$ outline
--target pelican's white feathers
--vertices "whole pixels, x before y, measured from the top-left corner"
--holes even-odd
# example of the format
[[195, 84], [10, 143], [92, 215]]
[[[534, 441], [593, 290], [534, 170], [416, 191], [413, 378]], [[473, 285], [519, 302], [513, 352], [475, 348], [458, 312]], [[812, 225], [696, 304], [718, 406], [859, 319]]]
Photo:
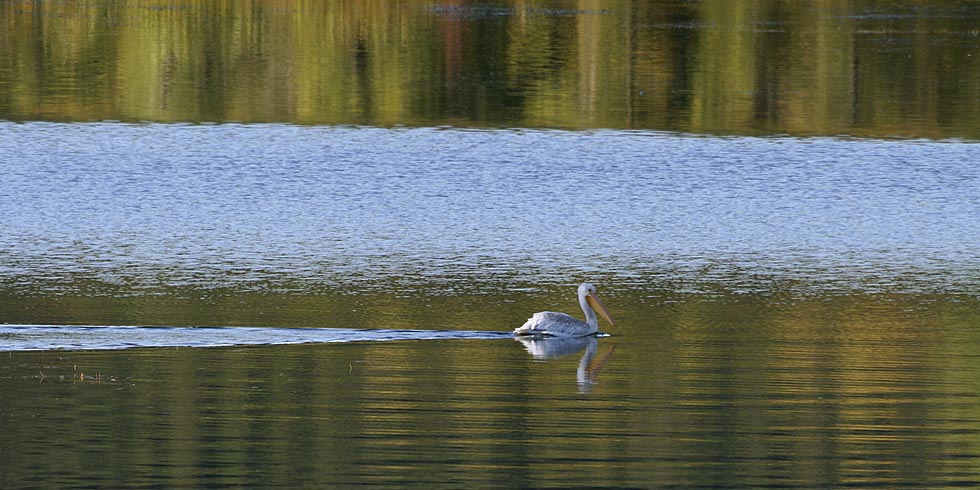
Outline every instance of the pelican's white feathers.
[[614, 323], [597, 295], [595, 285], [584, 283], [578, 287], [578, 297], [580, 305], [586, 317], [586, 321], [582, 321], [564, 313], [547, 311], [535, 313], [525, 324], [513, 331], [517, 336], [545, 337], [582, 337], [598, 333], [598, 323], [593, 306], [610, 324]]

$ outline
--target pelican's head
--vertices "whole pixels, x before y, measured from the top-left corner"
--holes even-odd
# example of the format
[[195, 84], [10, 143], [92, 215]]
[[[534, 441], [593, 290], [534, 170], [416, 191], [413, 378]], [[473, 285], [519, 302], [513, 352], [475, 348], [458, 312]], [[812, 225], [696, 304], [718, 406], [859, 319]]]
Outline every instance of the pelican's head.
[[590, 283], [582, 283], [578, 289], [578, 295], [580, 299], [585, 301], [588, 305], [602, 316], [610, 325], [614, 325], [614, 323], [597, 294], [596, 287]]

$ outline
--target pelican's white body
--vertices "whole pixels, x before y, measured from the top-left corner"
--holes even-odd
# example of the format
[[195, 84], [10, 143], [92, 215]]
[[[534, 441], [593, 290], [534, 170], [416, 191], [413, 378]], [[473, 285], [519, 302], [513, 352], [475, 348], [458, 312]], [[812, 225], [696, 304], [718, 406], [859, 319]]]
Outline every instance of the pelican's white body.
[[612, 323], [604, 307], [596, 295], [596, 288], [592, 284], [584, 283], [578, 287], [578, 299], [586, 318], [584, 322], [564, 313], [547, 311], [535, 313], [525, 324], [513, 331], [518, 336], [553, 337], [560, 337], [564, 338], [589, 336], [598, 333], [598, 320], [592, 307], [593, 303], [605, 318]]

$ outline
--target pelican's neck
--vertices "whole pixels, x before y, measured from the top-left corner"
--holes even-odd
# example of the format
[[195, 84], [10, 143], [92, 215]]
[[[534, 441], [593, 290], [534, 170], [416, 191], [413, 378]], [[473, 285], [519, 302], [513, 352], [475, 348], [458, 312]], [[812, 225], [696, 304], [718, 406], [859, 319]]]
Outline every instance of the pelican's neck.
[[587, 324], [594, 330], [598, 330], [598, 320], [594, 311], [586, 299], [587, 291], [583, 289], [579, 291], [579, 303], [585, 315]]

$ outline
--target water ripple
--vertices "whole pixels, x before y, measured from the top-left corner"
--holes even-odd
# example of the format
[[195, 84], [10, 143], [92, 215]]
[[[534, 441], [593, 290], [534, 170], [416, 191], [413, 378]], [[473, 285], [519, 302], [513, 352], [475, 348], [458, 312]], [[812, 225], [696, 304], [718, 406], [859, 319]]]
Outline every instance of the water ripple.
[[514, 338], [511, 332], [464, 331], [458, 330], [355, 329], [321, 328], [198, 327], [85, 326], [19, 325], [2, 325], [0, 329], [0, 351], [71, 350], [106, 350], [154, 347], [209, 347], [255, 345], [278, 345], [312, 343], [369, 342], [404, 340], [477, 339], [489, 340]]
[[821, 291], [852, 290], [975, 291], [980, 283], [980, 220], [980, 180], [972, 162], [980, 161], [980, 145], [959, 142], [846, 140], [829, 138], [712, 138], [650, 132], [602, 131], [584, 132], [226, 125], [214, 126], [32, 123], [0, 126], [4, 183], [0, 191], [0, 285], [20, 293], [74, 294], [81, 283], [106, 285], [115, 294], [158, 292], [171, 287], [260, 289], [297, 287], [305, 291], [336, 284], [355, 291], [381, 286], [388, 291], [427, 288], [454, 292], [513, 284], [552, 284], [573, 277], [602, 277], [626, 287], [673, 284], [699, 289], [765, 290], [782, 287]]

